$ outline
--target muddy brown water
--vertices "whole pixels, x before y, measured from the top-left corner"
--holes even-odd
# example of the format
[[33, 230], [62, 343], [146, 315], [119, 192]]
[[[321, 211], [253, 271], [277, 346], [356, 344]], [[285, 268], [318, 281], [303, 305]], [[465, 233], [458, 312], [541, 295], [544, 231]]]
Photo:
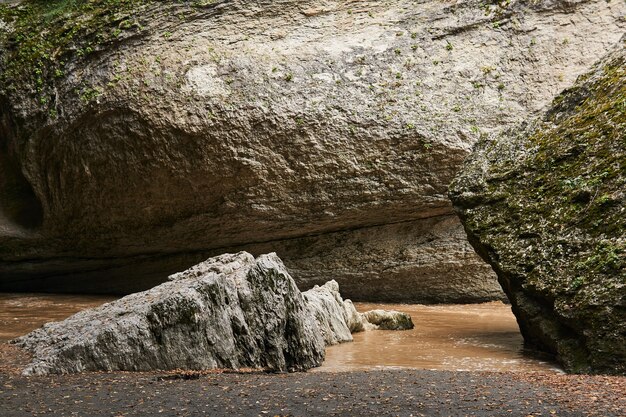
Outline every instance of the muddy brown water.
[[389, 309], [402, 311], [410, 314], [415, 325], [415, 329], [404, 331], [373, 331], [354, 334], [354, 342], [327, 347], [325, 363], [316, 371], [337, 371], [383, 369], [412, 368], [437, 370], [472, 371], [548, 371], [561, 372], [555, 363], [540, 359], [524, 350], [522, 337], [510, 306], [500, 302], [466, 305], [420, 305], [355, 303], [357, 310], [362, 312], [373, 309]]
[[[354, 343], [347, 343], [327, 348], [325, 363], [315, 372], [410, 368], [448, 370], [494, 371], [559, 371], [555, 364], [532, 357], [523, 348], [523, 341], [509, 306], [499, 302], [474, 305], [442, 305], [430, 306], [420, 305], [355, 303], [358, 310], [363, 311], [380, 308], [400, 310], [411, 314], [416, 328], [406, 331], [374, 331], [354, 334]], [[112, 301], [113, 297], [74, 295], [31, 294], [0, 294], [0, 343], [35, 330], [46, 322], [62, 320], [76, 312]]]
[[0, 293], [0, 342], [5, 342], [16, 337], [26, 334], [48, 322], [62, 320], [84, 309], [95, 307], [114, 300], [115, 297], [83, 295], [39, 294], [20, 294]]

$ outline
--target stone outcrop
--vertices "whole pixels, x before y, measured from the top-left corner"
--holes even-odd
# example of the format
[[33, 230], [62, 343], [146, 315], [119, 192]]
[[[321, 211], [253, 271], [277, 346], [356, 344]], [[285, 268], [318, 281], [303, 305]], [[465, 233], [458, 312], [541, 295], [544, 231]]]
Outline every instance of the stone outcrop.
[[343, 300], [339, 291], [339, 286], [336, 281], [332, 280], [321, 286], [317, 286], [303, 293], [310, 309], [318, 324], [326, 344], [330, 345], [352, 341], [352, 333], [368, 330], [408, 330], [414, 327], [410, 314], [397, 311], [377, 309], [359, 313], [349, 299]]
[[325, 343], [304, 298], [276, 254], [263, 255], [255, 260], [249, 253], [241, 253], [217, 257], [171, 277], [170, 281], [147, 291], [130, 295], [97, 308], [81, 312], [61, 322], [47, 324], [35, 331], [14, 341], [19, 346], [31, 352], [35, 358], [24, 372], [30, 374], [67, 373], [101, 370], [123, 370], [138, 371], [180, 369], [196, 370], [218, 368], [262, 368], [278, 371], [304, 370], [321, 364], [324, 356]]
[[366, 330], [408, 330], [414, 327], [411, 317], [406, 313], [395, 311], [384, 310], [376, 309], [361, 313], [363, 321], [368, 324], [365, 325]]
[[480, 142], [452, 186], [450, 195], [467, 231], [470, 241], [480, 255], [492, 265], [511, 302], [525, 340], [529, 345], [556, 354], [566, 370], [574, 372], [626, 373], [626, 36], [592, 71], [579, 78], [575, 85], [558, 96], [544, 117], [503, 135]]
[[402, 330], [413, 327], [410, 316], [404, 313], [377, 310], [377, 316], [403, 317], [411, 326], [377, 326], [368, 322], [370, 312], [358, 313], [351, 301], [341, 299], [338, 285], [335, 280], [301, 293], [279, 258], [273, 253], [255, 258], [246, 251], [211, 258], [184, 271], [170, 276], [168, 282], [147, 291], [131, 295], [97, 308], [83, 311], [61, 322], [50, 323], [12, 342], [33, 354], [33, 362], [24, 370], [24, 374], [49, 374], [104, 370], [141, 371], [177, 369], [196, 370], [220, 368], [261, 368], [274, 371], [299, 371], [322, 365], [325, 346], [352, 341], [351, 332], [378, 329]]
[[277, 251], [304, 290], [333, 277], [351, 299], [426, 302], [480, 301], [503, 297], [492, 271], [471, 251], [446, 195], [448, 183], [479, 136], [504, 129], [534, 113], [606, 51], [624, 31], [624, 2], [599, 0], [486, 2], [471, 0], [454, 2], [241, 0], [193, 2], [135, 0], [121, 3], [114, 8], [84, 6], [87, 2], [22, 2], [23, 11], [0, 6], [0, 290], [130, 292], [152, 287], [171, 274], [219, 253], [246, 250], [256, 254]]

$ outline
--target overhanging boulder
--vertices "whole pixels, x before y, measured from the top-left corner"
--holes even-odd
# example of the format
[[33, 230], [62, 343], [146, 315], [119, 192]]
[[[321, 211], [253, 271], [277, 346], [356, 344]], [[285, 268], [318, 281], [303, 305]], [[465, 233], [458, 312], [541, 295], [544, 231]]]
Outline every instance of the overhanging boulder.
[[114, 1], [24, 1], [19, 8], [0, 8], [0, 290], [127, 293], [144, 290], [164, 281], [167, 276], [218, 254], [243, 250], [256, 254], [278, 252], [303, 290], [335, 278], [345, 296], [357, 300], [419, 302], [475, 302], [504, 297], [491, 270], [472, 252], [447, 197], [447, 187], [474, 142], [482, 135], [509, 127], [535, 113], [609, 48], [624, 33], [623, 2], [598, 0], [429, 1], [351, 2], [335, 0]]
[[558, 96], [541, 120], [534, 120], [515, 130], [480, 142], [452, 186], [450, 195], [475, 250], [493, 267], [510, 301], [527, 345], [555, 354], [569, 372], [626, 373], [626, 40], [626, 36], [588, 73], [578, 79], [575, 85]]

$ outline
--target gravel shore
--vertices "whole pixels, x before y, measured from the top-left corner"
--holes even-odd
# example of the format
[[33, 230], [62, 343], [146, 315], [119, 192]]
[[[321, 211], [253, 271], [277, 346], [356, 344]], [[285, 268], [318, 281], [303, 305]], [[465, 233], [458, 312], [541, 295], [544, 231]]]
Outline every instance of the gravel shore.
[[17, 372], [24, 356], [12, 346], [0, 345], [0, 415], [4, 417], [45, 415], [62, 416], [277, 416], [535, 416], [626, 416], [626, 377], [580, 376], [543, 373], [499, 373], [410, 370], [392, 370], [331, 373], [324, 372], [284, 374], [209, 372], [113, 373], [90, 373], [75, 375], [40, 377], [23, 377]]

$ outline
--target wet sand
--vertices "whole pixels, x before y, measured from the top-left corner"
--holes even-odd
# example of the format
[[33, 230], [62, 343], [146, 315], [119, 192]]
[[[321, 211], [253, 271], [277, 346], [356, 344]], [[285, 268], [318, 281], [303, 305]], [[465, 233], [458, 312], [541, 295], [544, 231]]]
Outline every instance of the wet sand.
[[80, 295], [50, 294], [6, 293], [0, 293], [0, 342], [5, 342], [16, 337], [26, 334], [48, 322], [63, 320], [71, 315], [88, 308], [95, 307], [114, 300], [116, 297], [104, 296]]

